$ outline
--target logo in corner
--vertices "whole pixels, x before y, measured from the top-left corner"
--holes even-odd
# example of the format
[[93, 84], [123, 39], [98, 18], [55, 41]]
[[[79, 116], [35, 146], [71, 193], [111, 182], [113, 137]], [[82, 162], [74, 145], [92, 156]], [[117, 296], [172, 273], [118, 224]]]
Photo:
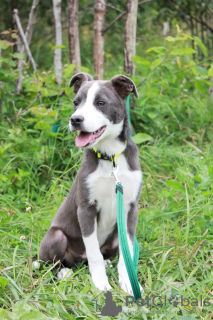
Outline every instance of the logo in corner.
[[112, 298], [112, 294], [111, 291], [108, 291], [104, 293], [105, 297], [106, 297], [105, 301], [105, 305], [100, 307], [102, 307], [102, 310], [100, 311], [97, 310], [97, 298], [103, 293], [101, 293], [92, 300], [96, 302], [96, 313], [97, 317], [100, 316], [117, 316], [121, 311], [122, 313], [122, 307], [116, 305]]

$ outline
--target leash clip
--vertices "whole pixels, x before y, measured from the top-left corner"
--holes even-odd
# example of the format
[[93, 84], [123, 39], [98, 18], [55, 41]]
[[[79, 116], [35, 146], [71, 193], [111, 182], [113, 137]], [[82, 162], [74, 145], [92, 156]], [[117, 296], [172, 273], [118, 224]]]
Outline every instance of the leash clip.
[[114, 167], [113, 165], [111, 176], [113, 176], [117, 185], [119, 182], [121, 184], [120, 180], [119, 180], [117, 175], [119, 167], [120, 166], [116, 165]]

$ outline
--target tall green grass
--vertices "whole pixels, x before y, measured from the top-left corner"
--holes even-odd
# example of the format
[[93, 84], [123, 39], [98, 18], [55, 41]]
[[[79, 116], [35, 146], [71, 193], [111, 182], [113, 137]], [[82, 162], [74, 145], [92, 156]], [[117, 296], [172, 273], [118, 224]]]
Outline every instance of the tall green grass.
[[[187, 144], [180, 146], [166, 145], [162, 140], [150, 145], [145, 145], [140, 148], [140, 156], [144, 177], [144, 184], [139, 204], [139, 219], [137, 234], [141, 249], [139, 271], [139, 279], [145, 290], [145, 296], [153, 297], [157, 295], [177, 298], [180, 304], [181, 295], [185, 298], [208, 298], [212, 301], [211, 294], [213, 282], [212, 277], [212, 265], [213, 261], [211, 253], [213, 241], [212, 226], [213, 222], [212, 217], [213, 206], [212, 199], [213, 166], [212, 159], [212, 146], [208, 143], [203, 143], [202, 154]], [[0, 312], [2, 319], [95, 319], [95, 305], [92, 299], [99, 293], [92, 283], [87, 267], [81, 264], [74, 268], [74, 273], [70, 280], [60, 282], [55, 278], [56, 270], [49, 266], [39, 271], [32, 271], [32, 257], [38, 253], [39, 244], [49, 226], [51, 220], [68, 191], [72, 181], [68, 179], [67, 171], [79, 169], [80, 160], [75, 167], [71, 167], [63, 173], [56, 170], [52, 173], [49, 191], [40, 190], [36, 185], [36, 196], [29, 197], [28, 191], [31, 187], [31, 177], [35, 174], [31, 168], [25, 182], [26, 189], [22, 187], [20, 196], [2, 195], [0, 199], [1, 203], [1, 220], [0, 227], [1, 243], [0, 247], [1, 255], [1, 262], [0, 279], [2, 286], [0, 300], [2, 308]], [[170, 319], [211, 319], [212, 311], [212, 306], [179, 306], [174, 308], [172, 304], [166, 306], [138, 307], [134, 306], [129, 310], [124, 309], [120, 319]], [[119, 289], [117, 272], [116, 268], [117, 258], [112, 261], [113, 267], [106, 269], [113, 289], [113, 298], [118, 305], [124, 306], [126, 294]], [[98, 308], [104, 303], [104, 296], [100, 296]], [[25, 236], [25, 240], [20, 240], [20, 236]], [[30, 207], [29, 211], [25, 210]]]

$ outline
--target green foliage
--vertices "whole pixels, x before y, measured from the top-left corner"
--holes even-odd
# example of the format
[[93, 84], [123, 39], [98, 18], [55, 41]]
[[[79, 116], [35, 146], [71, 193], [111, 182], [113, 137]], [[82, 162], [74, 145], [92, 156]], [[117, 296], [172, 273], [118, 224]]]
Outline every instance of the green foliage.
[[[209, 127], [213, 119], [213, 114], [210, 99], [202, 99], [207, 92], [209, 84], [208, 80], [212, 69], [208, 69], [208, 64], [203, 63], [197, 63], [192, 54], [197, 54], [197, 52], [189, 47], [189, 41], [192, 37], [185, 35], [178, 27], [177, 37], [166, 37], [168, 45], [164, 47], [153, 47], [147, 50], [148, 56], [147, 58], [137, 56], [133, 58], [139, 74], [134, 79], [137, 84], [140, 97], [137, 103], [139, 107], [133, 110], [133, 118], [132, 122], [136, 132], [141, 131], [154, 136], [172, 136], [169, 142], [178, 142], [183, 143], [179, 136], [181, 135], [182, 139], [190, 138], [190, 131], [195, 132], [199, 132]], [[211, 136], [212, 132], [207, 132]], [[204, 51], [205, 46], [202, 43]]]
[[[6, 57], [8, 46], [5, 46], [1, 60], [2, 64], [1, 77], [2, 85], [0, 89], [1, 94], [0, 96], [3, 102], [3, 118], [1, 122], [1, 130], [3, 133], [0, 148], [0, 167], [3, 168], [0, 179], [4, 183], [0, 185], [0, 190], [4, 196], [13, 201], [17, 197], [19, 198], [22, 193], [22, 189], [27, 186], [28, 192], [34, 195], [35, 199], [37, 198], [37, 192], [43, 192], [51, 186], [53, 174], [56, 170], [59, 176], [70, 167], [74, 166], [78, 161], [79, 150], [76, 151], [74, 146], [70, 144], [71, 137], [67, 136], [67, 124], [72, 111], [72, 100], [73, 94], [67, 86], [68, 81], [73, 73], [74, 66], [68, 64], [63, 71], [63, 81], [61, 87], [56, 84], [55, 79], [55, 75], [51, 72], [41, 72], [34, 75], [30, 73], [27, 66], [25, 67], [23, 81], [23, 89], [20, 95], [16, 95], [17, 65], [17, 60], [12, 60]], [[71, 175], [68, 172], [68, 177], [73, 178], [73, 171]], [[17, 59], [17, 55], [11, 57]], [[60, 115], [58, 111], [60, 108]]]

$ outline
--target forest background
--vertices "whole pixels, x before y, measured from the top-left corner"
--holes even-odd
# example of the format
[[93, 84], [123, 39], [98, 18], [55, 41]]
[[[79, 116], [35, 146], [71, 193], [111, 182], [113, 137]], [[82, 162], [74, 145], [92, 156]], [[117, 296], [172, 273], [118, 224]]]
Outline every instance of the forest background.
[[[117, 319], [213, 319], [213, 258], [212, 254], [213, 234], [213, 163], [212, 156], [213, 126], [213, 90], [212, 86], [213, 68], [213, 2], [208, 0], [146, 1], [126, 1], [106, 2], [102, 0], [78, 2], [78, 28], [71, 35], [79, 34], [79, 41], [81, 65], [73, 63], [68, 36], [70, 15], [78, 1], [56, 1], [61, 9], [62, 42], [58, 45], [55, 38], [58, 28], [55, 23], [53, 8], [55, 1], [37, 1], [36, 18], [29, 47], [35, 66], [26, 51], [17, 23], [18, 16], [25, 33], [33, 0], [9, 0], [0, 2], [0, 139], [0, 319], [96, 319], [96, 304], [93, 300], [99, 293], [92, 283], [87, 267], [81, 264], [76, 266], [69, 281], [57, 281], [55, 277], [57, 270], [49, 266], [43, 266], [42, 270], [32, 270], [32, 257], [38, 253], [39, 244], [59, 206], [68, 193], [82, 159], [82, 151], [74, 146], [74, 135], [68, 132], [68, 122], [73, 110], [72, 99], [74, 95], [68, 84], [70, 78], [77, 69], [93, 74], [97, 78], [109, 79], [116, 74], [125, 74], [132, 77], [139, 92], [139, 99], [130, 98], [133, 139], [139, 148], [144, 180], [139, 206], [139, 220], [137, 234], [141, 249], [138, 277], [148, 297], [166, 296], [171, 303], [162, 306], [159, 299], [158, 305], [125, 308], [125, 293], [119, 289], [116, 269], [117, 257], [112, 261], [112, 267], [107, 270], [113, 290], [113, 300], [124, 309]], [[126, 60], [128, 48], [126, 33], [131, 29], [126, 27], [130, 4], [134, 5], [137, 15], [137, 25], [135, 41], [128, 50], [136, 51], [130, 62]], [[61, 74], [58, 73], [54, 55], [61, 51]], [[94, 38], [96, 23], [101, 14], [102, 30]], [[101, 39], [104, 48], [97, 58], [96, 39]], [[99, 312], [105, 300], [101, 294], [96, 302]], [[94, 10], [98, 3], [104, 6], [106, 12]], [[101, 69], [94, 63], [104, 57], [104, 63]], [[22, 63], [22, 77], [20, 85], [20, 63]]]

